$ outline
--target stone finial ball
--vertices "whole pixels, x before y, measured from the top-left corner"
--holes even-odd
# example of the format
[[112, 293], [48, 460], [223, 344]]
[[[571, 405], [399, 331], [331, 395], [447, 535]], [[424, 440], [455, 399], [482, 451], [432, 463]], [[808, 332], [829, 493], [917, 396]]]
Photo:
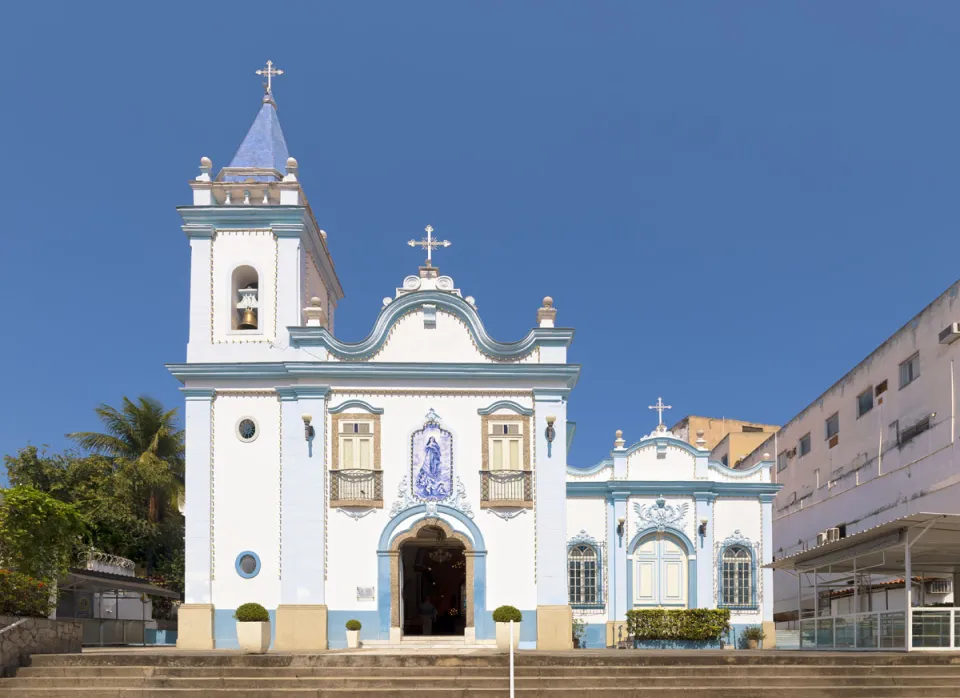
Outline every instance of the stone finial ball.
[[769, 460], [771, 458], [771, 454], [769, 452], [765, 452], [763, 455], [763, 459], [765, 460]]
[[616, 430], [616, 437], [617, 439], [621, 439], [623, 434], [623, 431], [621, 430]]
[[553, 298], [549, 296], [545, 296], [543, 299], [543, 306], [548, 308], [553, 306]]
[[696, 434], [698, 438], [702, 438], [704, 435], [704, 430], [700, 429], [698, 429], [696, 433]]
[[212, 168], [212, 162], [210, 158], [205, 156], [200, 159], [200, 164], [201, 168]]
[[319, 232], [320, 235], [322, 239], [326, 240], [327, 239], [327, 235], [326, 231], [321, 229]]
[[310, 301], [312, 306], [319, 307], [321, 304], [321, 300], [319, 297], [313, 296], [315, 297], [311, 297]]
[[298, 163], [296, 159], [292, 157], [288, 157], [286, 161], [286, 167], [288, 170], [297, 169], [298, 167]]

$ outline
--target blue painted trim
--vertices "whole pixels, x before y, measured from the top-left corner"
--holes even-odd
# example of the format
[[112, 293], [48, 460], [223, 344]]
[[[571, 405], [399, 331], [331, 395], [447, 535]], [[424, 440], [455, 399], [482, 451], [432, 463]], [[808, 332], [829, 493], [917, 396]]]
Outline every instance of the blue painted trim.
[[490, 415], [501, 409], [509, 409], [522, 416], [531, 416], [535, 413], [532, 409], [524, 407], [516, 402], [509, 400], [499, 400], [486, 407], [477, 410], [479, 415]]
[[215, 389], [209, 388], [195, 388], [181, 387], [179, 390], [183, 393], [185, 400], [198, 400], [207, 401], [212, 400], [216, 393]]
[[336, 406], [328, 408], [328, 412], [334, 414], [339, 413], [351, 408], [357, 408], [362, 409], [371, 414], [384, 414], [384, 408], [377, 408], [362, 400], [356, 399], [349, 399]]
[[760, 461], [755, 465], [748, 469], [738, 469], [730, 468], [717, 461], [708, 461], [708, 468], [718, 472], [728, 477], [741, 478], [746, 478], [751, 476], [764, 469], [769, 470], [776, 463], [772, 459], [768, 461]]
[[662, 436], [652, 436], [646, 437], [635, 443], [626, 449], [626, 456], [647, 447], [661, 445], [659, 446], [671, 445], [675, 446], [695, 457], [699, 457], [703, 454], [700, 450], [683, 440], [674, 437]]
[[569, 419], [566, 423], [567, 432], [566, 433], [566, 444], [567, 452], [569, 453], [572, 447], [577, 427], [577, 423], [574, 421], [569, 421]]
[[475, 308], [457, 295], [440, 291], [418, 291], [401, 296], [382, 308], [371, 332], [366, 338], [356, 343], [347, 343], [337, 339], [324, 327], [289, 327], [291, 347], [297, 348], [305, 346], [325, 348], [338, 357], [356, 360], [370, 358], [384, 345], [394, 324], [407, 313], [417, 310], [425, 304], [431, 304], [454, 315], [465, 323], [480, 352], [497, 359], [519, 359], [531, 353], [539, 343], [552, 342], [569, 347], [575, 333], [572, 329], [556, 328], [536, 328], [530, 331], [526, 337], [514, 343], [502, 343], [495, 340], [488, 334]]
[[576, 364], [455, 363], [335, 362], [297, 362], [269, 363], [265, 362], [166, 364], [166, 368], [179, 380], [228, 378], [259, 379], [289, 379], [293, 378], [348, 379], [368, 378], [373, 379], [434, 380], [450, 378], [483, 381], [498, 379], [561, 383], [566, 386], [556, 390], [565, 395], [575, 386], [579, 377], [580, 366]]
[[281, 401], [296, 401], [302, 398], [326, 398], [330, 390], [330, 386], [309, 386], [295, 385], [293, 386], [283, 386], [274, 388], [279, 396]]
[[[684, 495], [708, 494], [745, 497], [758, 497], [762, 495], [775, 495], [784, 485], [773, 483], [750, 483], [694, 481], [662, 481], [612, 480], [610, 481], [570, 481], [566, 483], [567, 496], [572, 498], [581, 497], [609, 497], [615, 492], [624, 492], [633, 495], [650, 495], [657, 496], [661, 494]], [[586, 470], [579, 474], [589, 474]]]
[[[257, 576], [261, 570], [261, 562], [259, 557], [254, 551], [244, 551], [239, 553], [235, 561], [235, 570], [239, 576], [245, 579], [251, 579]], [[240, 566], [240, 562], [242, 558], [249, 555], [254, 558], [256, 565], [254, 571], [250, 573], [247, 573], [242, 570]]]
[[568, 590], [568, 598], [570, 592], [569, 587], [570, 569], [569, 571], [570, 559], [570, 554], [575, 546], [585, 545], [593, 549], [597, 559], [596, 586], [596, 597], [599, 601], [592, 603], [583, 603], [575, 604], [570, 600], [571, 607], [579, 609], [601, 609], [605, 608], [605, 601], [603, 595], [604, 583], [604, 557], [602, 551], [603, 547], [597, 540], [583, 540], [571, 539], [567, 545], [567, 568]]
[[[757, 586], [758, 569], [755, 551], [752, 544], [745, 544], [737, 542], [732, 542], [721, 547], [716, 561], [717, 587], [717, 608], [729, 608], [735, 610], [759, 610]], [[751, 604], [746, 606], [742, 605], [728, 605], [723, 603], [723, 554], [731, 548], [742, 548], [750, 554]]]
[[613, 460], [608, 458], [601, 461], [591, 466], [585, 467], [580, 467], [567, 465], [567, 469], [566, 470], [568, 475], [581, 475], [579, 476], [595, 474], [604, 468], [613, 468]]
[[[696, 549], [693, 543], [682, 530], [667, 525], [663, 531], [670, 534], [679, 540], [683, 545], [687, 554], [688, 568], [688, 596], [685, 608], [698, 608], [697, 579], [697, 568]], [[658, 532], [656, 527], [651, 526], [640, 530], [635, 534], [627, 548], [627, 590], [628, 594], [627, 603], [628, 608], [646, 608], [642, 606], [635, 606], [633, 601], [635, 597], [633, 593], [633, 575], [634, 561], [632, 556], [643, 538]]]
[[[426, 505], [423, 504], [404, 510], [387, 522], [379, 539], [378, 546], [378, 551], [389, 551], [391, 540], [395, 537], [394, 532], [401, 522], [414, 514], [423, 514], [425, 515], [412, 520], [411, 526], [422, 518], [426, 518]], [[451, 507], [444, 505], [437, 505], [437, 511], [448, 515], [464, 524], [473, 538], [474, 552], [486, 552], [485, 542], [481, 532], [475, 523], [461, 512]]]

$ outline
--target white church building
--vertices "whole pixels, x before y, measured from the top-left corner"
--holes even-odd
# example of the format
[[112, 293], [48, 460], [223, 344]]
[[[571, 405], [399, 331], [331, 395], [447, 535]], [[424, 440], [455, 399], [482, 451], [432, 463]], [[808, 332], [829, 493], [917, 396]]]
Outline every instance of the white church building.
[[501, 342], [487, 334], [474, 301], [432, 263], [433, 251], [450, 243], [434, 239], [432, 227], [413, 246], [425, 248], [428, 261], [385, 297], [366, 339], [352, 344], [337, 339], [334, 329], [338, 303], [344, 294], [328, 244], [300, 185], [297, 161], [290, 158], [269, 87], [253, 124], [230, 164], [215, 175], [207, 157], [192, 182], [193, 204], [179, 208], [191, 249], [189, 341], [185, 361], [167, 367], [184, 385], [186, 439], [186, 599], [179, 611], [179, 647], [187, 649], [236, 648], [235, 608], [257, 601], [270, 611], [275, 649], [308, 651], [346, 647], [346, 620], [360, 620], [362, 641], [382, 646], [434, 636], [458, 637], [467, 646], [494, 641], [493, 609], [506, 603], [522, 610], [521, 648], [570, 649], [574, 616], [586, 622], [585, 645], [607, 647], [620, 639], [626, 612], [634, 608], [731, 608], [733, 627], [763, 623], [772, 634], [771, 548], [771, 504], [779, 486], [771, 482], [769, 459], [748, 470], [733, 470], [709, 459], [709, 451], [677, 438], [661, 424], [630, 447], [618, 431], [609, 457], [586, 469], [567, 465], [574, 427], [566, 412], [581, 369], [567, 360], [574, 330], [556, 326], [557, 311], [549, 297], [530, 314], [535, 326], [518, 341]]

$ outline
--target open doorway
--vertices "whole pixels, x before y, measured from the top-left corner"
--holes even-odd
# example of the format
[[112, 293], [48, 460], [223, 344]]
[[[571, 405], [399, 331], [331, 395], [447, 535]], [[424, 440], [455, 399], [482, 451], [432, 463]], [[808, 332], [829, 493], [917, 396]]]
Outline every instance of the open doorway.
[[463, 635], [467, 617], [467, 573], [463, 542], [448, 537], [439, 526], [425, 526], [418, 531], [416, 537], [401, 543], [399, 550], [402, 579], [401, 591], [402, 597], [402, 626], [404, 635], [436, 636], [441, 635]]

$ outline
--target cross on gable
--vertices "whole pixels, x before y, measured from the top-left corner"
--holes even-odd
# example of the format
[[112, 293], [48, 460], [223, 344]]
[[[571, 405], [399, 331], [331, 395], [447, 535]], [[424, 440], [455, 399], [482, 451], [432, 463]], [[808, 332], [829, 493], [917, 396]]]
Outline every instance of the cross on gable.
[[452, 242], [445, 240], [437, 240], [432, 237], [434, 229], [430, 224], [425, 227], [426, 236], [419, 241], [415, 240], [409, 240], [408, 245], [412, 247], [421, 247], [427, 251], [427, 256], [426, 267], [432, 266], [432, 252], [434, 248], [449, 247]]
[[672, 406], [663, 404], [662, 397], [658, 397], [657, 405], [648, 406], [648, 409], [657, 410], [658, 412], [658, 424], [657, 431], [665, 431], [665, 426], [662, 419], [664, 410], [672, 409]]

